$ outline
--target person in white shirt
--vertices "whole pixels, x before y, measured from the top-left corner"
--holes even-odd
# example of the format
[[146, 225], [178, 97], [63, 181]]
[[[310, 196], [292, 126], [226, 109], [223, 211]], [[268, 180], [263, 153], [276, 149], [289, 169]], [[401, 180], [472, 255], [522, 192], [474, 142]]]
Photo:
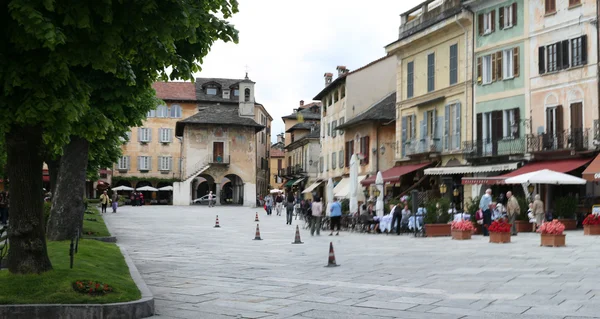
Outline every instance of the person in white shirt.
[[311, 224], [310, 229], [311, 227], [311, 236], [314, 236], [315, 231], [315, 229], [318, 236], [320, 235], [321, 221], [322, 216], [323, 212], [323, 207], [321, 201], [321, 199], [317, 197], [312, 204], [311, 209], [312, 213]]

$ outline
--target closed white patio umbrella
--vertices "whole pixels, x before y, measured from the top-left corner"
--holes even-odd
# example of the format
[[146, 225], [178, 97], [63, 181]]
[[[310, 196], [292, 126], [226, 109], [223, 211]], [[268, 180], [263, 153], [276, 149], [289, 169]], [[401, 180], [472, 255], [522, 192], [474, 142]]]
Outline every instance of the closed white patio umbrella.
[[384, 183], [381, 171], [378, 171], [376, 178], [376, 182], [375, 182], [377, 189], [379, 192], [379, 196], [377, 197], [376, 206], [376, 213], [379, 217], [384, 215]]
[[350, 189], [349, 194], [350, 200], [349, 205], [350, 213], [352, 214], [357, 212], [358, 210], [357, 187], [358, 189], [358, 162], [356, 154], [353, 154], [350, 161]]
[[547, 169], [540, 170], [515, 176], [507, 179], [505, 181], [506, 184], [538, 184], [561, 185], [581, 185], [586, 184], [587, 180], [567, 174], [554, 171]]

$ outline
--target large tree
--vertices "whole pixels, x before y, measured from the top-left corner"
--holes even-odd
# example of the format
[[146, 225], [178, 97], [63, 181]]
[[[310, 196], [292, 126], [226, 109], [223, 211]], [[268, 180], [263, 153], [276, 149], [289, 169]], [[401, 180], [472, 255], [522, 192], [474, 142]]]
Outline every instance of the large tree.
[[[53, 268], [47, 255], [42, 212], [42, 162], [47, 150], [43, 145], [53, 145], [52, 152], [61, 153], [64, 146], [77, 141], [72, 147], [77, 151], [91, 133], [80, 130], [80, 123], [96, 118], [90, 114], [103, 113], [92, 105], [91, 99], [110, 92], [99, 92], [94, 77], [121, 79], [130, 87], [148, 88], [158, 76], [163, 79], [187, 79], [201, 69], [199, 65], [215, 40], [237, 41], [237, 30], [226, 21], [237, 9], [237, 0], [164, 0], [126, 1], [8, 0], [5, 10], [0, 11], [0, 87], [3, 93], [0, 97], [0, 109], [4, 110], [0, 122], [0, 133], [6, 137], [8, 176], [10, 180], [11, 202], [11, 218], [9, 232], [10, 247], [8, 257], [8, 268], [11, 273], [40, 273]], [[62, 157], [59, 173], [65, 169]]]

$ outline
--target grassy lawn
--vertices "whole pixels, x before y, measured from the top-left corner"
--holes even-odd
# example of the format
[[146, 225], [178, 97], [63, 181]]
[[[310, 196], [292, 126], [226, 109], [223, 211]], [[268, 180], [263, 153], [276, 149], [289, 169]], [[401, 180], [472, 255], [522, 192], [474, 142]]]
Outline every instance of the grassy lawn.
[[[87, 214], [89, 213], [84, 214], [83, 229], [83, 237], [106, 237], [111, 236], [105, 224], [102, 216], [95, 204], [91, 204], [88, 207], [88, 212], [92, 212], [95, 214]], [[86, 219], [95, 219], [98, 221], [90, 221]], [[93, 232], [93, 235], [87, 235], [88, 232]]]
[[[106, 303], [130, 301], [142, 298], [139, 290], [130, 276], [128, 267], [119, 249], [115, 244], [83, 239], [79, 244], [79, 250], [74, 259], [74, 268], [69, 270], [69, 249], [70, 241], [58, 242], [48, 242], [48, 251], [54, 269], [41, 275], [12, 275], [6, 270], [0, 271], [0, 304], [56, 303]], [[103, 296], [91, 296], [75, 292], [71, 286], [77, 280], [86, 281], [90, 280], [108, 284], [114, 291]]]

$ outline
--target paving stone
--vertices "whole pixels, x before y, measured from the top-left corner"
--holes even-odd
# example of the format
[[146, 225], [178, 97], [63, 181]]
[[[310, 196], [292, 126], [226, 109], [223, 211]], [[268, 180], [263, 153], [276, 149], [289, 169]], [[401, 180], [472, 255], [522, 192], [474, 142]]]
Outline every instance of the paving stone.
[[[264, 241], [252, 241], [256, 225], [253, 221], [256, 209], [237, 207], [182, 207], [160, 206], [136, 207], [125, 206], [116, 214], [106, 215], [106, 222], [111, 231], [128, 251], [156, 298], [156, 312], [165, 318], [300, 318], [336, 317], [353, 318], [450, 318], [550, 319], [568, 317], [595, 317], [600, 311], [595, 305], [600, 303], [600, 290], [596, 279], [600, 274], [597, 263], [600, 248], [595, 239], [583, 235], [581, 231], [568, 232], [570, 245], [557, 254], [556, 250], [539, 248], [539, 234], [519, 234], [510, 245], [490, 245], [487, 238], [476, 236], [468, 242], [453, 241], [448, 238], [415, 238], [411, 236], [370, 235], [344, 232], [339, 236], [309, 236], [302, 230], [303, 245], [290, 245], [295, 227], [285, 225], [284, 216], [265, 216], [261, 211], [260, 226]], [[333, 243], [339, 268], [325, 268], [330, 241]], [[218, 214], [222, 228], [214, 229], [214, 214]]]

